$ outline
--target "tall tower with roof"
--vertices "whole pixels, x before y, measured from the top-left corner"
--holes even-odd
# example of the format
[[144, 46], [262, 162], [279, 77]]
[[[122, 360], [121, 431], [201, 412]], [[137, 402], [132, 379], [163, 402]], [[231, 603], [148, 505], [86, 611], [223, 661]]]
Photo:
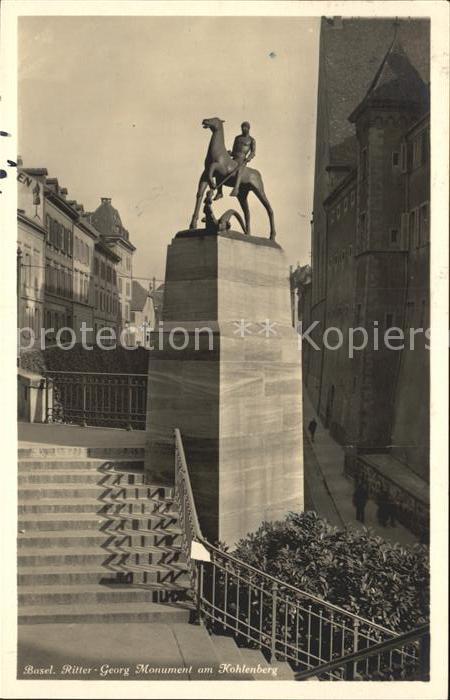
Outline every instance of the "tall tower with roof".
[[119, 299], [121, 309], [122, 327], [129, 323], [130, 319], [132, 292], [133, 264], [133, 255], [136, 248], [131, 242], [128, 230], [123, 226], [119, 212], [113, 207], [111, 198], [107, 197], [102, 197], [100, 206], [91, 214], [91, 220], [94, 225], [101, 234], [104, 241], [121, 260], [118, 266], [118, 277]]

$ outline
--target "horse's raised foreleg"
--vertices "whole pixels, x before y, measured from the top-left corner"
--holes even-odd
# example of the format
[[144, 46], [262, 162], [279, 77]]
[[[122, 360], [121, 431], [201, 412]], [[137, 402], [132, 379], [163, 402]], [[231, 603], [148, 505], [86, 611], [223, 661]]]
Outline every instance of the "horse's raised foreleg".
[[269, 218], [270, 226], [270, 239], [275, 240], [276, 235], [274, 219], [273, 211], [271, 207], [270, 203], [265, 194], [264, 189], [257, 188], [253, 188], [253, 192], [266, 209]]
[[197, 228], [197, 222], [199, 215], [205, 191], [208, 185], [207, 176], [205, 172], [203, 172], [199, 182], [196, 197], [196, 202], [194, 212], [190, 224], [190, 229], [194, 229]]
[[248, 195], [248, 190], [243, 191], [241, 186], [238, 195], [238, 200], [240, 204], [244, 214], [245, 224], [245, 233], [250, 235], [250, 212], [247, 199]]
[[214, 175], [217, 168], [218, 164], [217, 162], [212, 162], [214, 163], [211, 163], [208, 169], [207, 178], [209, 186], [212, 190], [216, 188], [216, 184], [214, 180]]

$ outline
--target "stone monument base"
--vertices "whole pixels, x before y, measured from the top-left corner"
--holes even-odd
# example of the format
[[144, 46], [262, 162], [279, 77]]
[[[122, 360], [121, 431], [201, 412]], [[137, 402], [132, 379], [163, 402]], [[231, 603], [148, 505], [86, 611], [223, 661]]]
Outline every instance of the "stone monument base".
[[265, 521], [281, 518], [289, 512], [303, 510], [303, 471], [301, 362], [299, 338], [291, 323], [289, 273], [283, 250], [271, 241], [232, 232], [212, 234], [198, 230], [178, 233], [168, 248], [164, 300], [163, 323], [153, 339], [149, 365], [147, 479], [153, 482], [172, 484], [174, 477], [174, 449], [173, 430], [176, 426], [181, 432], [203, 533], [212, 541], [220, 540], [230, 545]]

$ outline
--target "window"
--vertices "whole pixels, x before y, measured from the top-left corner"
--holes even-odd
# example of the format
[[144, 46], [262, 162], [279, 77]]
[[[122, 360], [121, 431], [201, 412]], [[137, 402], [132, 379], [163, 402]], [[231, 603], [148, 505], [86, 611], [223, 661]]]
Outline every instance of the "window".
[[390, 234], [390, 243], [393, 244], [398, 244], [399, 240], [399, 233], [398, 229], [391, 229]]
[[429, 159], [429, 133], [428, 129], [424, 129], [421, 134], [421, 164], [423, 165], [427, 163]]
[[407, 145], [404, 141], [401, 145], [400, 157], [401, 165], [401, 170], [403, 173], [407, 172], [408, 165], [407, 158]]
[[411, 246], [415, 245], [416, 225], [416, 214], [415, 210], [412, 210], [409, 215], [409, 238], [410, 246]]
[[400, 153], [396, 151], [395, 150], [392, 154], [392, 166], [394, 167], [398, 167], [400, 163]]
[[350, 197], [350, 201], [351, 207], [354, 207], [355, 203], [355, 190], [352, 190]]
[[366, 221], [366, 213], [364, 212], [360, 214], [359, 221], [359, 236], [360, 246], [364, 246], [366, 243], [367, 232], [366, 229], [367, 228]]
[[98, 258], [95, 258], [94, 261], [94, 274], [97, 275], [99, 274], [99, 262]]
[[428, 202], [421, 205], [419, 212], [419, 228], [418, 245], [422, 244], [429, 240], [429, 223], [428, 206]]
[[102, 260], [101, 265], [101, 278], [104, 279], [105, 279], [106, 273], [106, 267], [104, 262]]
[[385, 315], [385, 329], [388, 329], [393, 327], [394, 325], [394, 314], [391, 312], [387, 312]]
[[420, 135], [414, 139], [413, 144], [412, 161], [412, 165], [413, 169], [418, 168], [421, 163], [421, 139]]
[[126, 269], [127, 271], [131, 271], [131, 260], [129, 256], [127, 256], [126, 261]]
[[347, 196], [344, 200], [344, 212], [347, 212], [348, 206], [348, 200]]
[[406, 323], [406, 328], [413, 327], [415, 305], [413, 301], [408, 301], [406, 305], [406, 317], [405, 319]]
[[426, 303], [425, 299], [422, 299], [421, 302], [421, 308], [420, 323], [420, 327], [424, 328], [426, 317]]
[[340, 205], [338, 205], [336, 209], [336, 216], [339, 221], [340, 218]]
[[367, 177], [367, 148], [363, 148], [361, 152], [360, 166], [361, 178], [364, 181]]
[[119, 283], [119, 290], [121, 294], [122, 292], [122, 279], [120, 276], [118, 281]]
[[112, 278], [114, 286], [118, 285], [117, 284], [117, 274], [115, 269], [113, 269], [112, 272]]
[[108, 282], [111, 282], [112, 276], [112, 271], [110, 266], [108, 265], [106, 273], [106, 278]]
[[131, 292], [130, 289], [130, 284], [128, 281], [126, 284], [126, 296], [129, 297], [130, 297]]
[[136, 315], [134, 311], [131, 311], [130, 314], [130, 321], [134, 323], [136, 319], [135, 317]]

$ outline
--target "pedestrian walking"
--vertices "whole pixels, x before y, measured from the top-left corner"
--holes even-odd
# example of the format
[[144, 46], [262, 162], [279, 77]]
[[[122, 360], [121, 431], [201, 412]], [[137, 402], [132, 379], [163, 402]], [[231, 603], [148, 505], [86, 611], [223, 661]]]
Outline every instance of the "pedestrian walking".
[[317, 422], [314, 417], [313, 417], [309, 423], [308, 426], [308, 430], [310, 434], [311, 438], [311, 442], [314, 442], [314, 438], [317, 427]]
[[356, 509], [356, 519], [362, 523], [366, 522], [365, 521], [365, 509], [368, 498], [368, 490], [365, 483], [363, 479], [357, 479], [355, 490], [353, 496], [353, 503]]

